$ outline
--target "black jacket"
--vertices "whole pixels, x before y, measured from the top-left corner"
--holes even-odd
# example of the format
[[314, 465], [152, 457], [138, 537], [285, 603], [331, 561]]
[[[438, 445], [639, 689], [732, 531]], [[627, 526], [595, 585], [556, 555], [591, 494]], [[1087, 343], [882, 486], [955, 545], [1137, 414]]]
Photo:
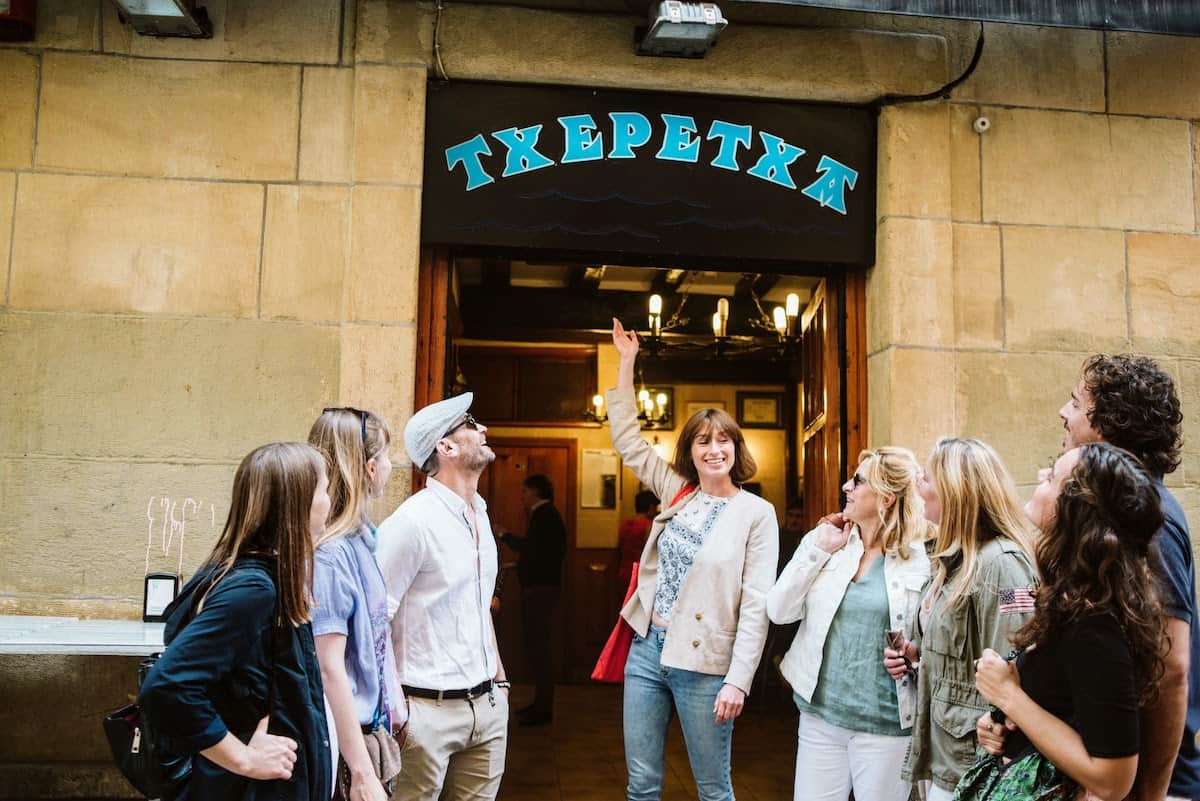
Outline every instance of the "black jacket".
[[[243, 558], [210, 591], [198, 616], [193, 609], [204, 591], [211, 568], [203, 568], [186, 586], [168, 614], [164, 637], [167, 647], [143, 682], [139, 698], [160, 746], [173, 754], [194, 754], [192, 775], [178, 799], [213, 801], [248, 799], [279, 801], [328, 801], [332, 794], [330, 746], [324, 707], [323, 691], [311, 626], [274, 625], [276, 590], [271, 567], [264, 561]], [[297, 758], [290, 781], [255, 781], [228, 772], [197, 753], [221, 741], [229, 731], [245, 743], [270, 709], [269, 732], [298, 741]]]
[[561, 586], [562, 565], [566, 548], [566, 530], [562, 517], [552, 503], [544, 503], [533, 510], [530, 516], [527, 537], [521, 538], [508, 534], [503, 537], [503, 541], [519, 553], [517, 571], [522, 588], [541, 586]]

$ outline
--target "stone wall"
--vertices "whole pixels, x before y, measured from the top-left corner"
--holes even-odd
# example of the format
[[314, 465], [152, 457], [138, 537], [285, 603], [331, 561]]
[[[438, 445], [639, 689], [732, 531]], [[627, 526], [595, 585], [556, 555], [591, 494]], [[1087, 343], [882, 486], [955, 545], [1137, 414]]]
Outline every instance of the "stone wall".
[[[1185, 464], [1167, 480], [1182, 500], [1194, 527], [1200, 526], [1200, 335], [1194, 308], [1200, 298], [1196, 118], [1200, 118], [1200, 91], [1176, 77], [1200, 66], [1200, 39], [986, 25], [986, 47], [978, 69], [949, 102], [886, 108], [880, 126], [878, 251], [868, 282], [870, 421], [872, 442], [899, 441], [926, 453], [940, 433], [978, 436], [995, 444], [1026, 488], [1059, 448], [1062, 430], [1056, 413], [1074, 385], [1082, 359], [1094, 352], [1133, 352], [1156, 357], [1177, 379], [1185, 406]], [[981, 115], [991, 120], [991, 130], [977, 135], [971, 125]]]

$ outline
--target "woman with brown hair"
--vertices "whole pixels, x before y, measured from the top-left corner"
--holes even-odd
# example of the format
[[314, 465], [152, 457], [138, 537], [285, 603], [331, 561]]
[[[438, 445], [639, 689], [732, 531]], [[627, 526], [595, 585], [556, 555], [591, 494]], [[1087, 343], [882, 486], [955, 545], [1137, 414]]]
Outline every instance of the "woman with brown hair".
[[169, 609], [164, 636], [167, 647], [143, 682], [140, 701], [163, 750], [175, 756], [193, 755], [191, 775], [177, 801], [267, 798], [286, 801], [327, 801], [331, 796], [329, 739], [320, 676], [310, 623], [313, 541], [324, 529], [329, 507], [325, 461], [313, 447], [299, 443], [275, 443], [259, 447], [245, 457], [236, 471], [229, 516], [212, 552]]
[[376, 530], [368, 515], [368, 500], [381, 495], [392, 470], [389, 452], [390, 432], [384, 420], [370, 411], [347, 407], [325, 408], [312, 426], [308, 441], [321, 451], [330, 465], [330, 521], [315, 543], [313, 630], [326, 694], [332, 710], [340, 753], [335, 782], [336, 798], [358, 801], [386, 801], [393, 778], [400, 769], [399, 746], [392, 738], [407, 722], [407, 711], [397, 679], [388, 617], [386, 584], [375, 557]]
[[672, 712], [678, 713], [700, 801], [733, 801], [729, 756], [734, 718], [740, 715], [765, 643], [767, 628], [764, 599], [774, 579], [778, 546], [777, 522], [773, 506], [738, 486], [752, 477], [757, 469], [738, 425], [725, 411], [710, 408], [695, 413], [681, 429], [672, 461], [661, 459], [640, 433], [633, 382], [638, 346], [637, 337], [614, 318], [613, 341], [619, 355], [617, 387], [607, 393], [614, 446], [645, 486], [669, 504], [654, 522], [640, 561], [636, 590], [620, 613], [635, 632], [625, 669], [624, 734], [629, 801], [650, 801], [662, 797], [665, 737]]
[[911, 786], [899, 776], [914, 718], [915, 682], [909, 677], [892, 678], [885, 670], [881, 652], [885, 636], [908, 627], [931, 568], [922, 545], [929, 529], [917, 489], [920, 467], [911, 451], [895, 446], [863, 451], [853, 476], [842, 486], [846, 499], [842, 513], [828, 516], [804, 538], [767, 597], [767, 611], [774, 624], [801, 623], [780, 668], [793, 691], [800, 713], [794, 801], [844, 801], [853, 789], [855, 797], [875, 801], [905, 801]]
[[1064, 787], [1062, 798], [1074, 798], [1077, 787], [1104, 801], [1120, 801], [1130, 791], [1138, 767], [1140, 706], [1153, 699], [1162, 671], [1166, 644], [1163, 611], [1150, 563], [1157, 557], [1150, 544], [1163, 519], [1157, 486], [1140, 462], [1127, 451], [1098, 442], [1067, 451], [1041, 480], [1025, 510], [1042, 533], [1035, 549], [1043, 583], [1036, 593], [1034, 616], [1013, 637], [1020, 656], [1009, 662], [992, 650], [985, 651], [976, 668], [977, 689], [1014, 727], [1000, 747], [996, 745], [1002, 727], [989, 712], [978, 719], [977, 732], [984, 749], [1005, 755], [1009, 764], [980, 762], [962, 779], [956, 792], [974, 799], [976, 787], [993, 786], [989, 799], [1029, 798], [1052, 787]]

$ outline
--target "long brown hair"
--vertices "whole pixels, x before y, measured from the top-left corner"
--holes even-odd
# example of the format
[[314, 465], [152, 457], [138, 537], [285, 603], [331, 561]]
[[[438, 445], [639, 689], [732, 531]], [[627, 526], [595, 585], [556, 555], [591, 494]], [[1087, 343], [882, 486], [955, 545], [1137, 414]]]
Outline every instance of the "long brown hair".
[[318, 548], [326, 542], [356, 531], [367, 522], [367, 501], [372, 493], [367, 468], [368, 462], [384, 451], [390, 445], [390, 432], [384, 420], [370, 411], [344, 407], [325, 409], [314, 423], [308, 438], [309, 443], [321, 451], [330, 467], [328, 492], [331, 503], [329, 520], [325, 530], [313, 545]]
[[235, 473], [230, 510], [223, 530], [206, 562], [213, 569], [205, 595], [231, 570], [237, 560], [248, 557], [259, 558], [273, 565], [277, 597], [277, 622], [299, 625], [309, 620], [313, 553], [310, 518], [314, 494], [326, 466], [323, 456], [309, 444], [296, 442], [280, 442], [259, 446], [244, 458]]
[[671, 467], [690, 484], [699, 484], [699, 477], [691, 452], [693, 442], [697, 437], [705, 434], [712, 435], [719, 431], [728, 435], [734, 445], [734, 463], [730, 472], [730, 478], [736, 484], [744, 483], [754, 476], [757, 470], [757, 465], [746, 444], [743, 432], [734, 419], [723, 409], [707, 408], [694, 413], [684, 425], [677, 440]]
[[[999, 456], [991, 446], [977, 439], [945, 437], [937, 442], [929, 460], [930, 472], [928, 478], [936, 489], [941, 509], [934, 552], [931, 557], [936, 567], [928, 597], [932, 598], [943, 585], [950, 581], [947, 606], [953, 608], [966, 599], [976, 580], [979, 566], [978, 555], [984, 544], [997, 537], [1007, 538], [1019, 547], [1033, 564], [1034, 556], [1025, 516], [1022, 512], [1014, 482]], [[961, 562], [950, 576], [952, 566], [960, 557]]]
[[1055, 518], [1036, 545], [1036, 553], [1044, 584], [1037, 590], [1034, 616], [1012, 637], [1016, 647], [1023, 648], [1053, 638], [1058, 630], [1074, 621], [1101, 612], [1114, 614], [1127, 640], [1134, 666], [1139, 700], [1144, 704], [1156, 697], [1158, 681], [1163, 674], [1167, 640], [1157, 582], [1151, 567], [1158, 557], [1150, 543], [1164, 521], [1157, 486], [1145, 468], [1132, 454], [1106, 443], [1093, 443], [1081, 447], [1079, 462], [1063, 483], [1055, 505]]

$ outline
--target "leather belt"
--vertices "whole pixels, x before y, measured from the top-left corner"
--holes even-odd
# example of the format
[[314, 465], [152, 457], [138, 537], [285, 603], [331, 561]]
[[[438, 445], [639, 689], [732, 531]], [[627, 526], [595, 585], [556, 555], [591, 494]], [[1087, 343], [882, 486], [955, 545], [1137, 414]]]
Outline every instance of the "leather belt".
[[476, 698], [490, 692], [493, 686], [492, 680], [488, 679], [469, 689], [437, 690], [415, 687], [408, 685], [401, 685], [407, 696], [435, 700], [467, 700]]

